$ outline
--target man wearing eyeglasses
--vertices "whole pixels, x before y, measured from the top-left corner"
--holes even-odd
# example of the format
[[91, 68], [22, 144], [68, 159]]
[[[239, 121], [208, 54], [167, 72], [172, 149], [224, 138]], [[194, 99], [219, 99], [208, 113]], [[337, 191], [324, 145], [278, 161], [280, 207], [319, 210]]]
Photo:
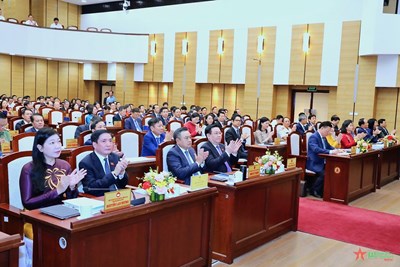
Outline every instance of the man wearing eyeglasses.
[[248, 154], [245, 148], [246, 140], [249, 136], [250, 135], [246, 133], [242, 133], [240, 128], [242, 124], [242, 118], [238, 113], [234, 113], [232, 117], [232, 124], [230, 128], [226, 131], [225, 136], [225, 140], [228, 145], [231, 141], [241, 140], [240, 141], [242, 144], [239, 149], [238, 152], [238, 157], [240, 158], [247, 159], [248, 155]]
[[199, 175], [203, 172], [204, 162], [208, 156], [209, 152], [204, 152], [204, 150], [200, 148], [198, 156], [192, 146], [192, 142], [191, 135], [186, 127], [182, 127], [177, 129], [174, 133], [174, 140], [176, 141], [176, 145], [172, 148], [170, 150], [167, 155], [167, 160], [168, 170], [176, 177], [180, 180], [184, 181], [186, 184], [190, 184], [190, 180], [193, 175]]

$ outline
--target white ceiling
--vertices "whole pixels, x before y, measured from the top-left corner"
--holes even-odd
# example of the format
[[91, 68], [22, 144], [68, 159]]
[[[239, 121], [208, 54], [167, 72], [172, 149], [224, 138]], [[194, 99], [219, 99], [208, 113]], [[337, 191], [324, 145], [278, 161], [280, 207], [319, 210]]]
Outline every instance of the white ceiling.
[[62, 1], [77, 5], [87, 5], [103, 3], [110, 2], [117, 2], [122, 0], [62, 0]]

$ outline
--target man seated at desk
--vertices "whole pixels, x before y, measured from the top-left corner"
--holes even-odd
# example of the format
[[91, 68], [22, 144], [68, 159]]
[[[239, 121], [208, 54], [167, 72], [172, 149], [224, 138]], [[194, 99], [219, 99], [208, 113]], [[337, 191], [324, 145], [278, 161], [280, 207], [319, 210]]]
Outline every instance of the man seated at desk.
[[318, 131], [312, 134], [309, 139], [308, 144], [308, 150], [306, 168], [316, 173], [316, 179], [312, 187], [307, 181], [306, 188], [311, 190], [311, 194], [317, 197], [321, 198], [323, 194], [324, 181], [325, 167], [325, 159], [319, 156], [319, 154], [331, 154], [335, 155], [343, 151], [341, 150], [335, 149], [326, 141], [326, 136], [330, 134], [332, 127], [332, 123], [329, 121], [325, 121], [320, 124]]
[[31, 118], [32, 125], [33, 127], [25, 131], [26, 132], [37, 132], [44, 127], [44, 119], [42, 115], [37, 113], [36, 113], [32, 115]]
[[232, 141], [225, 147], [221, 142], [222, 136], [221, 127], [216, 124], [211, 124], [206, 127], [205, 131], [208, 141], [202, 147], [204, 151], [209, 153], [205, 163], [205, 170], [208, 172], [232, 172], [232, 165], [236, 164], [238, 160], [238, 151], [242, 144], [240, 140]]
[[79, 164], [79, 168], [87, 169], [87, 175], [82, 181], [83, 186], [85, 193], [97, 196], [102, 196], [105, 192], [112, 191], [123, 188], [127, 185], [128, 179], [126, 171], [128, 164], [127, 160], [123, 158], [121, 160], [114, 152], [113, 154], [114, 144], [112, 138], [112, 134], [106, 130], [98, 130], [92, 133], [91, 138], [94, 150], [93, 152], [83, 158]]
[[133, 108], [129, 118], [128, 117], [125, 121], [125, 126], [124, 124], [125, 129], [129, 129], [137, 131], [142, 131], [142, 123], [140, 117], [140, 112], [139, 108]]
[[277, 137], [282, 140], [284, 140], [286, 141], [288, 136], [292, 131], [296, 131], [296, 124], [293, 125], [291, 129], [290, 124], [291, 123], [289, 118], [287, 117], [285, 117], [283, 121], [283, 125], [278, 128], [277, 131]]
[[233, 139], [234, 141], [239, 140], [242, 144], [238, 151], [238, 157], [242, 159], [246, 159], [247, 161], [248, 153], [245, 147], [246, 143], [246, 139], [250, 136], [249, 135], [248, 133], [243, 133], [241, 132], [242, 118], [239, 114], [235, 113], [232, 117], [232, 124], [230, 128], [225, 132], [225, 140], [228, 145]]
[[29, 109], [24, 109], [22, 112], [22, 120], [18, 122], [15, 126], [15, 130], [20, 130], [21, 126], [28, 124], [32, 123], [31, 122], [32, 111]]
[[175, 176], [180, 180], [184, 180], [185, 184], [190, 184], [191, 176], [196, 175], [200, 175], [203, 170], [205, 160], [208, 156], [209, 152], [204, 152], [204, 148], [201, 148], [199, 153], [200, 154], [196, 155], [195, 151], [192, 147], [192, 142], [191, 135], [186, 127], [182, 127], [177, 129], [174, 133], [174, 140], [176, 141], [176, 145], [172, 148], [170, 150], [167, 155], [167, 160], [168, 170]]
[[173, 138], [172, 137], [170, 132], [164, 133], [164, 126], [159, 118], [153, 118], [148, 121], [148, 124], [150, 131], [148, 131], [144, 137], [143, 142], [142, 152], [141, 156], [155, 156], [158, 145], [164, 142], [165, 141], [169, 141]]

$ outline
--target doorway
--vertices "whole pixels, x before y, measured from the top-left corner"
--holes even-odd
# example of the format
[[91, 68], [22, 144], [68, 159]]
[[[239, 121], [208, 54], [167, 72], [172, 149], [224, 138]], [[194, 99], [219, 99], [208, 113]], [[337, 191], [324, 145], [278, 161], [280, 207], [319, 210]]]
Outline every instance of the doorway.
[[329, 91], [308, 92], [303, 90], [292, 90], [292, 115], [293, 121], [297, 121], [299, 112], [304, 112], [307, 116], [311, 114], [316, 115], [318, 121], [323, 121], [330, 120], [330, 117], [328, 113], [329, 103]]

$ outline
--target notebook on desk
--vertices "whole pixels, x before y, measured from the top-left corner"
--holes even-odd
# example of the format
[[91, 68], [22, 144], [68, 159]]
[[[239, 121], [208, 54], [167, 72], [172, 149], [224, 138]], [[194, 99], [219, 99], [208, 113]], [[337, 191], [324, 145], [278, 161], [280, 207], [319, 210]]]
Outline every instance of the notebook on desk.
[[47, 207], [39, 209], [43, 213], [59, 219], [66, 219], [80, 215], [79, 211], [73, 208], [67, 207], [65, 205], [61, 204], [57, 205]]

